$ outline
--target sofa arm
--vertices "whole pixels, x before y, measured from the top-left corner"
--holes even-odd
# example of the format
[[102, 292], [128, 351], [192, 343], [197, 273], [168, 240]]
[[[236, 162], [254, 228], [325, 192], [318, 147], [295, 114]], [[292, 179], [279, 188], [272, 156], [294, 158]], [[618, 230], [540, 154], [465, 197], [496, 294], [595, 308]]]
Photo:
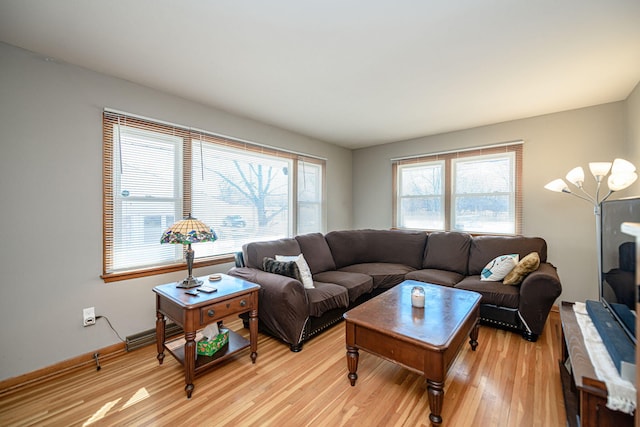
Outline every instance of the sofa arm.
[[289, 277], [266, 272], [258, 269], [246, 267], [234, 267], [227, 273], [231, 276], [237, 277], [260, 285], [258, 314], [260, 325], [272, 334], [289, 344], [294, 346], [300, 343], [305, 325], [309, 315], [309, 310], [306, 292], [301, 282]]
[[527, 276], [520, 285], [520, 293], [519, 312], [523, 320], [533, 334], [540, 335], [552, 306], [561, 293], [562, 289], [559, 277], [555, 267], [549, 263], [541, 263], [538, 269]]

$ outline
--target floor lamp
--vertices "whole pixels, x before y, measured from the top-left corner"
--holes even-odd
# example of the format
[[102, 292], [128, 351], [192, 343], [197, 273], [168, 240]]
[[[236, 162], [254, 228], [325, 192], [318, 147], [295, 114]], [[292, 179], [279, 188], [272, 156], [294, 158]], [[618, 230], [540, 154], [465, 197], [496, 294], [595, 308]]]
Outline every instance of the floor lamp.
[[[591, 173], [596, 181], [596, 188], [595, 195], [591, 195], [586, 192], [583, 186], [585, 175], [582, 167], [577, 167], [568, 172], [566, 176], [567, 180], [580, 190], [581, 193], [576, 193], [571, 191], [563, 179], [557, 179], [545, 185], [545, 188], [551, 191], [569, 194], [584, 200], [593, 205], [596, 222], [596, 240], [598, 253], [597, 260], [599, 286], [602, 280], [602, 264], [601, 253], [602, 249], [601, 232], [601, 204], [611, 196], [614, 192], [622, 190], [628, 187], [636, 181], [638, 177], [636, 171], [636, 167], [631, 163], [623, 159], [618, 158], [612, 162], [595, 162], [589, 163], [589, 169]], [[602, 181], [611, 172], [607, 180], [607, 184], [609, 190], [605, 196], [600, 198], [600, 192]]]

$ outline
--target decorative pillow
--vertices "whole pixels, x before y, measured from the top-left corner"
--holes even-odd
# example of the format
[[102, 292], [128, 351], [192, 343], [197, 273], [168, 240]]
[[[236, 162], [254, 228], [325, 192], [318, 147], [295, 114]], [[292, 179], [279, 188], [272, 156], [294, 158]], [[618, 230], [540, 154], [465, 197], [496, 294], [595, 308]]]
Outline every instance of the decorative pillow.
[[302, 282], [305, 288], [310, 289], [315, 288], [313, 282], [312, 275], [309, 267], [303, 255], [304, 254], [300, 254], [296, 256], [290, 256], [276, 255], [275, 257], [277, 261], [292, 261], [296, 263], [298, 267]]
[[536, 252], [531, 252], [522, 259], [507, 276], [503, 279], [503, 284], [508, 285], [515, 285], [520, 284], [527, 275], [532, 272], [538, 269], [540, 262], [539, 254]]
[[278, 261], [272, 258], [264, 257], [263, 260], [263, 270], [266, 272], [272, 273], [289, 277], [302, 281], [301, 278], [298, 266], [295, 261], [283, 262], [285, 261]]
[[501, 281], [517, 264], [519, 260], [519, 254], [510, 254], [508, 255], [502, 255], [495, 258], [486, 265], [481, 272], [481, 281]]

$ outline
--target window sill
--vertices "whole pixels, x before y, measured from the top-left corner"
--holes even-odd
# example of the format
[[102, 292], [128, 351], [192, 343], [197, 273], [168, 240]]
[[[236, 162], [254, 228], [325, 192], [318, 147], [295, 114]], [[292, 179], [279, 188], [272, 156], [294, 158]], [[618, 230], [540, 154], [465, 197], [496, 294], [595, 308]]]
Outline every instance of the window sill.
[[[120, 272], [103, 274], [100, 276], [106, 284], [107, 283], [121, 281], [144, 277], [164, 274], [178, 271], [182, 271], [187, 269], [186, 263], [180, 263], [156, 267]], [[193, 267], [194, 269], [204, 267], [232, 262], [234, 262], [234, 254], [228, 254], [195, 261]]]

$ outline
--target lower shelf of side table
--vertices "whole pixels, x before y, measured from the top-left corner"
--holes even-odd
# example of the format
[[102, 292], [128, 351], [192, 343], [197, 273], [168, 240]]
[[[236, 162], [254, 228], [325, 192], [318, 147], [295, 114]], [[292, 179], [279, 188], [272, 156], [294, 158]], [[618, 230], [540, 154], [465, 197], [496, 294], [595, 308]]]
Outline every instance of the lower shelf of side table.
[[[195, 374], [202, 372], [219, 363], [229, 358], [238, 352], [250, 346], [250, 341], [233, 331], [229, 330], [229, 342], [223, 347], [211, 356], [197, 355], [195, 366]], [[184, 346], [186, 342], [185, 337], [172, 340], [165, 343], [165, 349], [170, 353], [184, 366]]]

